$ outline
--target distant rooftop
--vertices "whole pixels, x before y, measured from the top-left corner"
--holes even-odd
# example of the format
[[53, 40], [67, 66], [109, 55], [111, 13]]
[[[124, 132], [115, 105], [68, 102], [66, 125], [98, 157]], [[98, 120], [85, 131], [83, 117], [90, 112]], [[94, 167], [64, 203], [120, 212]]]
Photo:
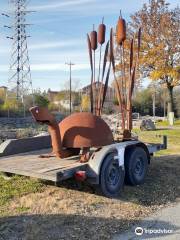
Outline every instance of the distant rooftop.
[[5, 86], [0, 86], [1, 90], [2, 88], [7, 89], [7, 87]]

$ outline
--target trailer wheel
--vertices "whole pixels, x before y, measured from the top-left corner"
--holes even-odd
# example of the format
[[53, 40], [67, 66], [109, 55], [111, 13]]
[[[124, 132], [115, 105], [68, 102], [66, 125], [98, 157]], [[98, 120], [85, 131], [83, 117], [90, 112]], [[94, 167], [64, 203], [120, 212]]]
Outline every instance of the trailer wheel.
[[148, 163], [148, 158], [147, 154], [143, 148], [141, 147], [136, 147], [129, 150], [128, 151], [125, 157], [125, 182], [131, 185], [138, 185], [144, 183], [145, 178], [147, 173]]
[[99, 186], [102, 194], [106, 196], [111, 198], [119, 196], [123, 186], [124, 182], [124, 170], [122, 170], [122, 167], [119, 167], [119, 163], [118, 160], [114, 159], [114, 155], [115, 154], [111, 153], [104, 159], [101, 169], [100, 176], [100, 182]]

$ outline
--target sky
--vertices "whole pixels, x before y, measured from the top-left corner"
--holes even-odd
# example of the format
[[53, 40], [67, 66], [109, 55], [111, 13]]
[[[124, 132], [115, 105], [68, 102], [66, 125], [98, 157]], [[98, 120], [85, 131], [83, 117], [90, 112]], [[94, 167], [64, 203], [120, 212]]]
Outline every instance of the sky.
[[[35, 10], [36, 12], [29, 14], [26, 22], [34, 24], [26, 29], [31, 38], [28, 38], [28, 45], [31, 68], [32, 80], [34, 89], [38, 89], [45, 90], [49, 89], [57, 91], [66, 88], [69, 77], [69, 67], [64, 63], [71, 61], [75, 64], [72, 68], [72, 80], [74, 88], [80, 88], [90, 83], [90, 70], [87, 46], [86, 34], [92, 30], [94, 23], [95, 25], [96, 29], [101, 22], [103, 17], [108, 30], [116, 25], [120, 9], [122, 10], [123, 16], [127, 21], [130, 19], [130, 15], [141, 8], [143, 4], [148, 2], [148, 0], [64, 0], [30, 0], [28, 6], [28, 10]], [[1, 15], [0, 16], [0, 86], [8, 86], [8, 69], [9, 65], [12, 41], [7, 39], [6, 36], [12, 36], [11, 30], [2, 27], [9, 24], [9, 19]], [[1, 11], [7, 13], [11, 11], [10, 6], [7, 0], [0, 0], [0, 7]], [[171, 7], [177, 6], [179, 0], [170, 0]]]

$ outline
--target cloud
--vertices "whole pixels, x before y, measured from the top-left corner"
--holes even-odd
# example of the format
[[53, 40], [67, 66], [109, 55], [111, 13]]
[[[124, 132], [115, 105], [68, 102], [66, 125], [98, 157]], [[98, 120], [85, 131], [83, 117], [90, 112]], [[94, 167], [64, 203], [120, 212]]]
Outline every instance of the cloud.
[[39, 50], [46, 49], [59, 48], [70, 47], [77, 46], [77, 44], [79, 45], [84, 44], [85, 41], [83, 41], [79, 39], [74, 39], [72, 40], [57, 41], [55, 42], [46, 42], [42, 43], [42, 42], [38, 44], [30, 44], [29, 47], [30, 50]]
[[[31, 66], [31, 70], [37, 72], [39, 72], [43, 71], [41, 72], [56, 71], [62, 71], [66, 72], [70, 70], [69, 69], [67, 65], [65, 65], [65, 63], [56, 64], [54, 63], [49, 63], [45, 64], [32, 64]], [[73, 66], [73, 71], [88, 70], [90, 69], [90, 67], [88, 63], [81, 63]], [[7, 65], [0, 65], [0, 72], [8, 72], [9, 70], [9, 66]]]
[[[50, 71], [65, 71], [65, 72], [69, 71], [69, 69], [67, 65], [61, 63], [59, 64], [53, 64], [49, 63], [51, 64], [35, 64], [33, 65], [32, 63], [31, 67], [32, 71], [47, 71], [45, 72]], [[90, 69], [89, 64], [83, 63], [76, 65], [73, 66], [73, 70], [77, 71], [82, 70], [88, 70]]]
[[122, 1], [124, 0], [116, 0], [112, 1], [102, 0], [68, 0], [70, 1], [52, 2], [49, 4], [39, 5], [35, 5], [31, 7], [31, 9], [39, 11], [51, 11], [55, 12], [59, 11], [67, 13], [71, 13], [73, 15], [68, 16], [68, 18], [76, 17], [93, 16], [97, 16], [103, 13], [103, 15], [108, 15], [115, 14], [113, 13], [119, 14], [119, 9], [121, 8], [124, 14], [131, 13], [137, 10], [141, 7], [143, 3], [147, 3], [149, 1], [147, 0], [138, 0], [134, 1], [130, 0]]
[[32, 9], [36, 9], [36, 11], [58, 10], [63, 8], [66, 7], [81, 5], [83, 5], [89, 3], [97, 1], [95, 0], [73, 0], [69, 1], [65, 0], [67, 1], [56, 2], [48, 4], [42, 5], [35, 5], [30, 8]]
[[33, 64], [47, 64], [52, 63], [50, 64], [57, 63], [63, 63], [70, 60], [76, 64], [86, 63], [90, 63], [89, 62], [88, 52], [84, 50], [85, 51], [81, 51], [71, 50], [73, 51], [67, 50], [69, 51], [44, 52], [38, 52], [30, 54], [30, 62]]
[[[39, 43], [29, 44], [28, 47], [29, 50], [40, 50], [57, 49], [62, 48], [63, 51], [64, 49], [64, 48], [68, 47], [68, 49], [75, 47], [83, 47], [83, 45], [86, 46], [86, 41], [81, 39], [72, 39], [70, 40], [57, 41], [51, 42], [41, 41], [41, 43]], [[0, 54], [6, 54], [11, 52], [11, 45], [8, 47], [3, 46], [7, 43], [3, 43], [0, 47]]]

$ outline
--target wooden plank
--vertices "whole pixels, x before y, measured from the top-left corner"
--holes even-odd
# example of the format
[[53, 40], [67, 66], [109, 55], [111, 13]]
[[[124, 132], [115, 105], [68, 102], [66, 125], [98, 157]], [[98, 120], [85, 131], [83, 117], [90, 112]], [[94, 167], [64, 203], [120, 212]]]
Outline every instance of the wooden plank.
[[13, 173], [16, 174], [21, 175], [38, 178], [48, 180], [55, 181], [55, 182], [62, 178], [63, 174], [67, 177], [72, 177], [76, 169], [84, 167], [84, 166], [88, 164], [83, 164], [79, 162], [78, 163], [79, 156], [75, 156], [70, 158], [64, 159], [58, 159], [54, 157], [52, 158], [39, 158], [39, 154], [43, 154], [49, 152], [49, 150], [41, 150], [43, 151], [29, 152], [31, 153], [18, 154], [13, 156], [5, 157], [1, 157], [0, 160], [0, 171], [5, 172]]
[[43, 173], [48, 172], [55, 171], [63, 169], [68, 169], [74, 167], [76, 167], [83, 164], [79, 162], [72, 162], [68, 163], [67, 161], [67, 163], [63, 165], [55, 166], [49, 168], [45, 168], [38, 171], [38, 172], [42, 173], [45, 172]]

